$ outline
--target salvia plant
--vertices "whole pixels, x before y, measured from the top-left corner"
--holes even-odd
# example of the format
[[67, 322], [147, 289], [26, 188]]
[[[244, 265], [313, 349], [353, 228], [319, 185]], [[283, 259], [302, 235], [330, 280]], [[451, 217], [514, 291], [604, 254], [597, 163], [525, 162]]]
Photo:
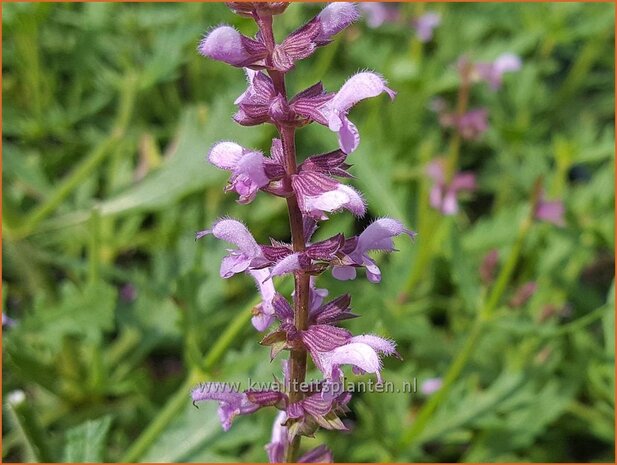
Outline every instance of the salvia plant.
[[[396, 219], [378, 218], [357, 236], [347, 237], [340, 233], [318, 243], [311, 240], [320, 222], [326, 221], [329, 214], [345, 210], [360, 218], [366, 213], [366, 206], [361, 194], [337, 178], [350, 178], [348, 156], [357, 148], [360, 141], [358, 130], [348, 115], [353, 106], [364, 99], [386, 93], [392, 100], [396, 95], [381, 75], [368, 71], [360, 72], [349, 78], [337, 93], [328, 92], [320, 82], [293, 96], [287, 95], [286, 78], [298, 61], [309, 57], [320, 47], [327, 46], [335, 36], [360, 17], [353, 3], [330, 3], [316, 16], [279, 43], [274, 42], [273, 17], [283, 13], [289, 4], [280, 2], [260, 3], [227, 3], [231, 10], [256, 22], [258, 30], [254, 38], [246, 37], [230, 26], [216, 27], [198, 45], [201, 55], [244, 69], [248, 83], [246, 91], [235, 100], [238, 110], [233, 119], [242, 126], [273, 124], [279, 135], [273, 139], [269, 157], [255, 149], [243, 147], [231, 141], [222, 141], [212, 147], [207, 157], [210, 163], [232, 173], [225, 191], [237, 192], [241, 204], [249, 204], [260, 191], [284, 199], [287, 203], [292, 243], [271, 240], [271, 244], [259, 245], [242, 221], [229, 218], [218, 219], [209, 229], [196, 233], [198, 239], [210, 234], [235, 246], [222, 261], [219, 273], [223, 279], [245, 271], [254, 279], [261, 295], [261, 303], [255, 307], [252, 322], [257, 331], [269, 331], [260, 343], [270, 347], [272, 359], [285, 350], [290, 355], [282, 362], [283, 379], [269, 389], [239, 392], [226, 383], [202, 383], [191, 392], [193, 402], [212, 400], [220, 402], [218, 412], [223, 428], [228, 430], [236, 416], [250, 414], [264, 407], [274, 407], [280, 411], [273, 426], [272, 439], [265, 449], [271, 462], [317, 462], [332, 461], [331, 451], [322, 445], [299, 456], [301, 436], [312, 436], [319, 427], [334, 430], [347, 429], [340, 417], [348, 411], [351, 393], [344, 390], [342, 366], [350, 365], [356, 374], [374, 374], [381, 383], [382, 356], [397, 356], [394, 342], [374, 334], [353, 335], [339, 325], [345, 320], [357, 317], [350, 309], [351, 297], [347, 294], [326, 301], [328, 290], [316, 287], [316, 278], [328, 271], [338, 280], [354, 280], [359, 269], [364, 269], [368, 280], [375, 284], [381, 280], [380, 268], [368, 254], [373, 251], [394, 251], [393, 237], [404, 234], [414, 238], [414, 234]], [[314, 122], [325, 126], [337, 134], [339, 147], [331, 152], [310, 156], [299, 163], [296, 151], [295, 137], [298, 129]], [[276, 290], [273, 277], [293, 273], [295, 286], [290, 301]], [[305, 379], [309, 357], [324, 377], [308, 384]]]

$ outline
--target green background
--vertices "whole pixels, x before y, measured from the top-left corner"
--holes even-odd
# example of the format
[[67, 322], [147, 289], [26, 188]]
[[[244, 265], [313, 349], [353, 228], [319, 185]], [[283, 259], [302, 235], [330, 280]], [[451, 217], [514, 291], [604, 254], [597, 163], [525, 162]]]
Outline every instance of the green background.
[[[318, 281], [333, 297], [348, 291], [359, 319], [344, 324], [355, 333], [371, 332], [396, 339], [404, 360], [386, 359], [384, 378], [395, 383], [443, 376], [450, 369], [456, 374], [434, 412], [424, 413], [422, 429], [411, 429], [419, 411], [428, 412], [426, 395], [357, 393], [351, 404], [351, 433], [323, 432], [303, 444], [328, 443], [338, 461], [614, 461], [614, 5], [609, 3], [499, 4], [437, 4], [400, 6], [407, 21], [370, 30], [362, 20], [300, 65], [287, 79], [293, 93], [321, 80], [332, 91], [359, 68], [381, 72], [399, 95], [393, 104], [383, 96], [360, 104], [350, 115], [361, 131], [360, 148], [349, 157], [356, 186], [369, 202], [369, 215], [361, 221], [340, 213], [321, 228], [316, 237], [359, 232], [373, 217], [394, 216], [420, 233], [416, 242], [397, 238], [398, 253], [378, 258], [384, 280], [377, 286], [366, 281], [336, 282], [327, 274]], [[217, 4], [3, 4], [3, 311], [18, 323], [3, 331], [3, 461], [263, 461], [275, 411], [237, 418], [230, 432], [222, 433], [213, 403], [191, 407], [189, 389], [202, 380], [270, 380], [281, 371], [248, 321], [257, 298], [253, 282], [245, 275], [222, 281], [217, 270], [226, 245], [208, 237], [195, 244], [194, 233], [226, 214], [248, 223], [258, 241], [289, 238], [284, 201], [261, 194], [250, 207], [236, 205], [234, 195], [222, 193], [227, 176], [203, 161], [209, 147], [218, 140], [233, 140], [268, 152], [272, 126], [242, 128], [232, 122], [233, 100], [245, 89], [243, 71], [199, 57], [195, 49], [202, 34], [224, 21], [254, 35], [255, 25]], [[471, 106], [488, 108], [490, 129], [479, 141], [462, 144], [461, 167], [477, 172], [480, 190], [464, 199], [461, 214], [444, 219], [427, 206], [426, 162], [447, 150], [450, 134], [441, 130], [428, 104], [436, 95], [454, 101], [458, 82], [454, 63], [464, 53], [474, 60], [491, 60], [504, 52], [518, 53], [524, 61], [521, 71], [507, 75], [499, 93], [477, 84], [472, 91]], [[566, 208], [565, 228], [537, 222], [517, 241], [537, 177], [541, 177], [548, 199], [563, 198]], [[503, 272], [508, 256], [517, 258], [501, 290], [483, 284], [478, 275], [483, 256], [498, 248]], [[335, 149], [336, 138], [327, 128], [310, 126], [298, 132], [299, 157]], [[406, 22], [423, 11], [438, 11], [443, 19], [432, 42], [422, 45]], [[278, 40], [319, 11], [316, 4], [292, 5], [275, 23]], [[539, 290], [522, 308], [506, 305], [518, 286], [536, 280]], [[497, 299], [490, 318], [479, 327], [476, 323], [491, 294]], [[279, 288], [290, 291], [290, 280], [280, 279]]]

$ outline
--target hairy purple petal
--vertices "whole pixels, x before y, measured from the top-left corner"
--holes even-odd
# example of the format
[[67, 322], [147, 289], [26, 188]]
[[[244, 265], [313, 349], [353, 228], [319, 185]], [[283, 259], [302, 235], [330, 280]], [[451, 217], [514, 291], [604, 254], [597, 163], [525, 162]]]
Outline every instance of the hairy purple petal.
[[[379, 268], [374, 261], [367, 254], [372, 250], [390, 252], [395, 250], [392, 238], [401, 234], [406, 234], [412, 238], [416, 237], [414, 232], [404, 227], [399, 221], [388, 218], [383, 218], [374, 222], [363, 231], [358, 238], [355, 249], [346, 255], [356, 266], [365, 266], [368, 280], [375, 283], [381, 281], [381, 273]], [[352, 266], [335, 266], [332, 271], [333, 276], [337, 279], [344, 280], [355, 279], [355, 271]]]
[[303, 213], [317, 219], [326, 219], [324, 212], [335, 212], [345, 208], [357, 216], [363, 216], [367, 210], [364, 201], [358, 192], [351, 187], [340, 183], [336, 189], [316, 194], [304, 194], [305, 190], [298, 188], [297, 179], [301, 176], [295, 176], [292, 180], [292, 184], [298, 195], [298, 202]]
[[386, 82], [382, 77], [375, 73], [369, 72], [361, 72], [348, 79], [338, 92], [321, 110], [328, 122], [328, 127], [333, 131], [338, 133], [339, 143], [341, 149], [346, 153], [350, 153], [356, 149], [359, 143], [359, 134], [355, 126], [347, 117], [347, 113], [352, 106], [364, 99], [377, 96], [385, 91], [393, 100], [396, 94], [394, 91], [386, 86]]
[[236, 220], [230, 219], [223, 219], [216, 222], [211, 229], [213, 235], [217, 238], [236, 245], [240, 251], [250, 256], [255, 257], [261, 256], [261, 251], [259, 246], [245, 225]]
[[326, 43], [330, 41], [332, 37], [347, 27], [359, 18], [359, 14], [355, 4], [348, 2], [331, 2], [319, 13], [317, 17], [320, 27], [320, 33], [316, 39], [318, 43]]
[[[379, 95], [385, 91], [393, 100], [397, 93], [387, 87], [386, 82], [380, 75], [372, 72], [360, 72], [349, 78], [344, 84], [329, 104], [331, 108], [339, 112], [345, 112], [362, 100]], [[338, 124], [334, 118], [329, 127], [334, 130], [338, 130]]]
[[224, 258], [221, 264], [220, 275], [224, 278], [228, 278], [237, 273], [244, 271], [251, 266], [258, 266], [267, 263], [262, 254], [261, 249], [253, 237], [244, 224], [236, 220], [228, 219], [223, 219], [216, 222], [210, 230], [206, 230], [196, 233], [196, 238], [198, 239], [208, 234], [212, 234], [217, 238], [231, 243], [237, 246], [239, 249], [230, 251], [229, 255]]
[[247, 203], [253, 200], [259, 189], [268, 185], [270, 181], [265, 171], [265, 166], [266, 160], [260, 152], [248, 150], [237, 144], [232, 142], [221, 142], [214, 145], [210, 151], [207, 159], [214, 165], [218, 167], [232, 172], [229, 184], [226, 190], [232, 190], [237, 192], [240, 196], [239, 203]]
[[374, 373], [378, 376], [378, 381], [381, 382], [380, 369], [381, 371], [381, 362], [376, 352], [371, 346], [358, 342], [354, 342], [338, 347], [329, 352], [317, 353], [317, 360], [314, 359], [315, 363], [322, 371], [327, 379], [332, 379], [340, 365], [348, 364], [358, 368], [368, 373]]
[[372, 223], [359, 235], [356, 250], [363, 254], [371, 250], [377, 250], [389, 252], [395, 250], [392, 238], [401, 234], [405, 234], [414, 239], [416, 235], [414, 232], [404, 227], [402, 223], [396, 220], [389, 218], [383, 218], [377, 220]]
[[200, 43], [198, 49], [203, 56], [227, 63], [234, 66], [240, 67], [255, 63], [265, 57], [267, 53], [266, 47], [262, 43], [246, 37], [241, 34], [231, 26], [220, 26], [209, 33]]
[[206, 400], [214, 400], [219, 402], [218, 415], [224, 430], [229, 431], [233, 420], [236, 415], [243, 415], [252, 413], [257, 410], [259, 406], [250, 402], [245, 394], [237, 392], [229, 385], [222, 383], [203, 383], [191, 392], [191, 397], [194, 403]]
[[222, 169], [231, 171], [235, 169], [242, 157], [246, 155], [249, 151], [243, 147], [236, 143], [227, 141], [216, 143], [211, 149], [208, 155], [208, 161], [215, 166]]
[[362, 343], [368, 345], [376, 351], [383, 354], [388, 355], [396, 355], [396, 344], [392, 341], [375, 335], [367, 334], [352, 337], [350, 342], [355, 343]]
[[271, 271], [271, 276], [277, 276], [290, 273], [301, 270], [305, 264], [303, 260], [301, 255], [297, 253], [293, 253], [284, 258], [274, 265]]

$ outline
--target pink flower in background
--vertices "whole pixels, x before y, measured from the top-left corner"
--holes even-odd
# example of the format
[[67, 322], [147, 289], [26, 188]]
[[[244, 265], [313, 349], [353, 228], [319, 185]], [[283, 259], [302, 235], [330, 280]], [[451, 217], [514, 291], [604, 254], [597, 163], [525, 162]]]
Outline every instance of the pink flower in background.
[[424, 395], [430, 395], [438, 391], [442, 386], [443, 382], [441, 378], [429, 378], [422, 382], [420, 390]]
[[458, 196], [459, 192], [473, 192], [476, 188], [475, 174], [471, 172], [457, 172], [449, 183], [446, 182], [445, 163], [445, 159], [437, 159], [429, 164], [426, 171], [429, 176], [433, 179], [434, 183], [430, 193], [430, 203], [433, 208], [438, 210], [446, 216], [455, 214], [459, 211]]
[[421, 42], [429, 42], [433, 37], [434, 29], [440, 25], [441, 21], [441, 17], [438, 13], [432, 12], [428, 12], [413, 20], [413, 25], [416, 31], [416, 35]]
[[536, 281], [529, 281], [520, 286], [515, 292], [508, 304], [512, 308], [519, 308], [526, 304], [531, 298], [535, 293], [538, 287]]
[[520, 70], [522, 66], [522, 61], [519, 56], [512, 53], [504, 53], [492, 62], [480, 62], [475, 64], [475, 71], [477, 74], [478, 78], [488, 83], [493, 90], [498, 90], [501, 86], [503, 79], [503, 75], [508, 72], [514, 72]]
[[488, 112], [484, 107], [470, 110], [457, 118], [456, 126], [462, 138], [468, 140], [478, 140], [482, 134], [488, 130]]
[[542, 195], [537, 205], [535, 213], [535, 218], [539, 220], [548, 222], [561, 227], [565, 226], [565, 218], [564, 220], [565, 208], [562, 200], [558, 200], [550, 201], [546, 201]]
[[385, 23], [394, 22], [400, 18], [400, 13], [396, 7], [396, 4], [392, 5], [381, 2], [362, 2], [358, 4], [359, 8], [363, 13], [366, 18], [367, 25], [371, 28], [377, 28], [381, 26]]

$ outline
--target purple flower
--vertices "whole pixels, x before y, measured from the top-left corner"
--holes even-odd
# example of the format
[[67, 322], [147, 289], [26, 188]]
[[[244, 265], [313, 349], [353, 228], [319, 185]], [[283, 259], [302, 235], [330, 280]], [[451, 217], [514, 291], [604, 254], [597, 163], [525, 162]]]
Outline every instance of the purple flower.
[[[266, 445], [266, 449], [270, 463], [282, 463], [286, 461], [285, 452], [289, 442], [289, 432], [285, 424], [288, 418], [285, 411], [280, 411], [274, 421], [272, 431], [271, 442]], [[302, 455], [297, 461], [299, 463], [329, 463], [333, 462], [332, 452], [325, 445], [320, 445]]]
[[396, 251], [392, 238], [401, 234], [406, 234], [412, 238], [415, 238], [415, 233], [410, 230], [405, 228], [399, 221], [388, 218], [382, 218], [374, 222], [370, 225], [356, 238], [348, 241], [346, 247], [350, 246], [353, 247], [346, 255], [343, 266], [335, 266], [332, 271], [332, 275], [339, 280], [346, 280], [355, 279], [356, 275], [355, 267], [361, 266], [366, 267], [366, 273], [369, 281], [375, 283], [381, 281], [381, 272], [375, 261], [368, 256], [369, 252], [374, 250], [388, 252]]
[[537, 283], [534, 281], [530, 281], [525, 283], [517, 289], [512, 297], [508, 303], [511, 308], [519, 308], [525, 305], [531, 298], [535, 293], [537, 289]]
[[261, 63], [268, 53], [266, 47], [262, 42], [251, 39], [241, 34], [231, 26], [221, 26], [211, 31], [211, 32], [201, 40], [198, 49], [203, 56], [216, 60], [224, 62], [237, 67], [244, 67]]
[[249, 274], [254, 278], [260, 294], [263, 300], [258, 305], [253, 308], [252, 325], [259, 331], [263, 331], [270, 326], [274, 319], [274, 310], [272, 302], [276, 292], [270, 274], [270, 270], [267, 268], [256, 270], [250, 270]]
[[477, 140], [488, 128], [488, 113], [486, 109], [482, 108], [478, 108], [470, 110], [457, 119], [456, 124], [457, 128], [463, 139], [470, 140]]
[[386, 85], [386, 81], [382, 77], [375, 73], [371, 72], [361, 72], [348, 79], [335, 96], [320, 109], [326, 120], [330, 129], [338, 134], [339, 144], [342, 151], [348, 154], [352, 152], [357, 148], [360, 139], [358, 131], [356, 127], [347, 117], [348, 111], [356, 104], [364, 99], [377, 96], [385, 91], [393, 100], [397, 94]]
[[371, 28], [377, 28], [386, 22], [394, 22], [401, 16], [398, 10], [382, 2], [359, 2], [359, 7], [366, 17], [366, 23]]
[[325, 44], [332, 40], [332, 37], [353, 23], [359, 18], [359, 14], [355, 5], [350, 2], [331, 2], [316, 16], [320, 25], [320, 32], [316, 39], [319, 44]]
[[427, 12], [414, 20], [413, 24], [416, 30], [416, 34], [418, 38], [422, 42], [428, 42], [432, 39], [433, 35], [433, 31], [441, 22], [441, 17], [438, 13], [432, 12]]
[[430, 378], [425, 380], [422, 384], [420, 389], [423, 394], [428, 396], [434, 393], [440, 389], [443, 383], [442, 378]]
[[366, 211], [366, 207], [364, 201], [359, 193], [351, 187], [340, 183], [324, 175], [314, 172], [302, 172], [297, 175], [292, 175], [292, 186], [297, 196], [299, 206], [302, 212], [312, 218], [319, 220], [324, 220], [328, 218], [325, 214], [327, 212], [335, 212], [346, 209], [355, 215], [360, 217], [364, 215]]
[[245, 68], [248, 84], [248, 88], [233, 102], [239, 106], [238, 112], [234, 115], [233, 119], [240, 124], [246, 126], [261, 124], [270, 120], [269, 111], [271, 103], [276, 95], [273, 83], [269, 76], [259, 71]]
[[504, 73], [518, 71], [522, 66], [522, 62], [519, 56], [512, 53], [504, 53], [498, 57], [494, 62], [481, 62], [475, 64], [475, 68], [478, 78], [488, 83], [493, 90], [496, 90], [500, 88], [502, 83]]
[[285, 452], [289, 443], [288, 434], [288, 428], [284, 425], [287, 420], [287, 415], [285, 411], [279, 412], [274, 421], [272, 429], [271, 441], [265, 447], [270, 463], [281, 463], [285, 462]]
[[565, 208], [563, 203], [561, 200], [549, 201], [544, 200], [543, 196], [542, 196], [536, 207], [535, 218], [539, 220], [548, 222], [561, 227], [565, 226], [565, 222], [564, 218]]
[[220, 270], [220, 276], [225, 279], [251, 268], [260, 268], [268, 264], [268, 260], [263, 255], [260, 247], [255, 240], [244, 224], [236, 220], [230, 219], [221, 219], [214, 224], [211, 229], [202, 231], [196, 233], [196, 239], [199, 239], [209, 234], [213, 235], [217, 238], [236, 245], [239, 249], [229, 250], [229, 254], [222, 260]]
[[445, 160], [441, 159], [437, 159], [429, 164], [426, 171], [429, 176], [433, 179], [434, 183], [430, 193], [430, 203], [433, 208], [438, 210], [443, 214], [447, 216], [456, 214], [459, 210], [458, 199], [458, 193], [464, 191], [470, 192], [476, 189], [475, 175], [470, 172], [462, 172], [455, 174], [450, 184], [446, 183], [445, 170]]
[[352, 365], [357, 373], [371, 373], [376, 374], [379, 383], [382, 383], [381, 372], [382, 365], [380, 355], [397, 355], [394, 342], [374, 335], [362, 335], [350, 338], [348, 343], [335, 348], [327, 352], [311, 352], [314, 362], [328, 380], [338, 380], [342, 375], [339, 367], [342, 365]]
[[[211, 31], [200, 43], [199, 52], [203, 55], [244, 69], [248, 81], [246, 90], [234, 101], [238, 108], [233, 120], [245, 126], [268, 123], [274, 125], [279, 135], [272, 140], [270, 156], [225, 140], [214, 145], [208, 155], [209, 162], [231, 173], [226, 190], [238, 193], [240, 203], [250, 203], [260, 191], [286, 199], [290, 219], [292, 244], [270, 239], [270, 244], [258, 244], [245, 225], [236, 220], [225, 218], [217, 220], [210, 229], [198, 232], [195, 239], [211, 234], [234, 245], [221, 262], [220, 274], [224, 279], [241, 272], [248, 272], [255, 282], [262, 300], [252, 309], [252, 325], [263, 332], [277, 319], [278, 327], [263, 337], [260, 344], [270, 347], [271, 360], [284, 349], [292, 352], [289, 360], [283, 362], [284, 380], [270, 390], [239, 390], [219, 383], [205, 383], [191, 392], [193, 402], [212, 400], [218, 402], [218, 414], [224, 429], [229, 429], [235, 416], [252, 413], [263, 407], [274, 407], [280, 410], [272, 429], [272, 438], [266, 449], [271, 462], [282, 462], [290, 457], [299, 463], [332, 462], [332, 452], [321, 444], [297, 458], [297, 436], [314, 436], [319, 428], [343, 430], [347, 428], [339, 417], [347, 412], [351, 394], [342, 389], [342, 365], [351, 365], [355, 373], [373, 373], [381, 383], [381, 357], [397, 354], [392, 341], [371, 334], [356, 336], [339, 324], [358, 315], [351, 312], [351, 297], [346, 294], [325, 302], [328, 291], [315, 286], [315, 279], [330, 267], [335, 276], [345, 280], [355, 277], [357, 267], [365, 267], [369, 281], [378, 282], [381, 278], [379, 267], [368, 255], [375, 250], [394, 251], [393, 237], [405, 233], [414, 238], [414, 234], [397, 221], [385, 218], [375, 221], [362, 234], [346, 239], [343, 234], [336, 234], [324, 240], [311, 242], [319, 221], [327, 219], [327, 214], [346, 209], [358, 217], [366, 213], [366, 205], [360, 193], [336, 178], [351, 178], [346, 158], [359, 144], [358, 129], [347, 117], [351, 108], [364, 99], [386, 93], [393, 99], [396, 94], [377, 73], [361, 72], [348, 79], [337, 93], [326, 92], [320, 81], [289, 98], [285, 83], [286, 75], [298, 62], [333, 40], [334, 36], [359, 18], [357, 7], [352, 3], [330, 2], [318, 15], [277, 43], [274, 35], [272, 16], [284, 12], [287, 3], [232, 2], [227, 5], [237, 14], [254, 20], [259, 30], [254, 38], [244, 36], [230, 26], [221, 26]], [[294, 140], [295, 130], [314, 121], [337, 133], [339, 149], [306, 158], [302, 163], [298, 163]], [[297, 384], [306, 374], [296, 355], [306, 357], [308, 352], [325, 379], [311, 383], [308, 391], [299, 392]], [[272, 277], [293, 272], [295, 285], [291, 301], [276, 291]], [[428, 16], [417, 26], [420, 36], [430, 35], [438, 20]], [[380, 21], [388, 20], [388, 14], [382, 14]]]
[[225, 431], [229, 430], [235, 416], [249, 414], [254, 412], [260, 408], [260, 406], [248, 400], [247, 395], [236, 391], [229, 384], [212, 382], [210, 383], [203, 383], [191, 392], [191, 397], [194, 403], [207, 400], [214, 400], [219, 402], [218, 415], [222, 426]]
[[234, 191], [238, 193], [240, 197], [238, 202], [243, 204], [250, 203], [255, 197], [259, 189], [268, 185], [270, 181], [266, 175], [264, 166], [265, 159], [262, 153], [257, 151], [251, 151], [233, 142], [220, 142], [213, 146], [209, 153], [208, 158], [209, 162], [219, 168], [233, 172], [225, 191]]

